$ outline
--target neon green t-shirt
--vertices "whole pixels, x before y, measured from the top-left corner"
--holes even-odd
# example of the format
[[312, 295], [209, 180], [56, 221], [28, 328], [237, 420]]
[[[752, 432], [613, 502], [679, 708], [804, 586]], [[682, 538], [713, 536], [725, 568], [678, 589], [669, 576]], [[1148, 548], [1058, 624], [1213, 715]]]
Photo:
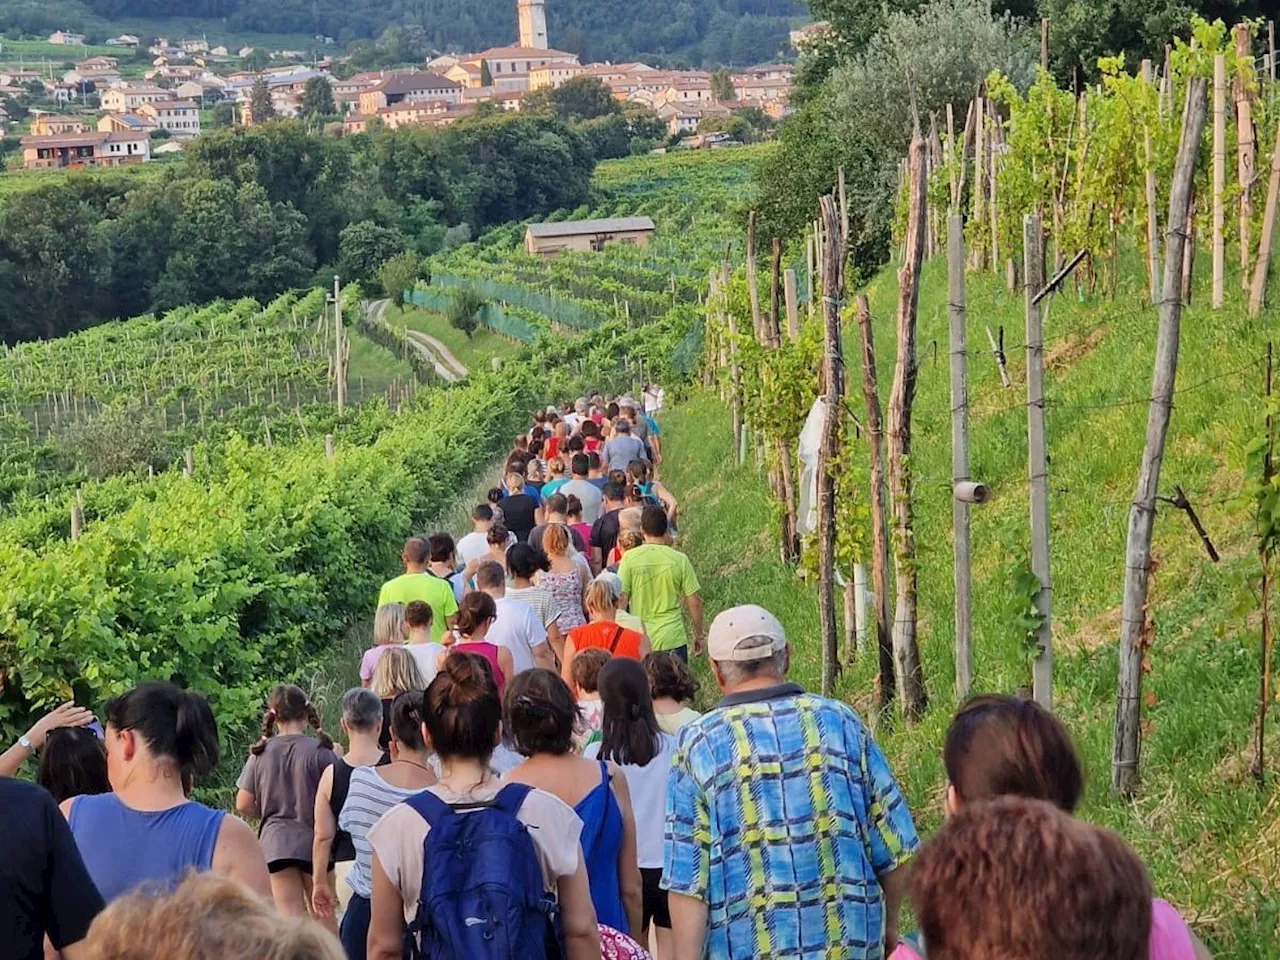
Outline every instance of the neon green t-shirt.
[[378, 607], [392, 603], [407, 604], [414, 601], [425, 601], [432, 609], [431, 639], [438, 643], [446, 630], [446, 618], [455, 614], [459, 610], [452, 585], [447, 581], [426, 573], [406, 573], [385, 583], [381, 589], [378, 600]]
[[618, 569], [630, 612], [641, 619], [654, 651], [669, 650], [687, 645], [689, 641], [682, 613], [682, 600], [700, 591], [700, 586], [692, 566], [686, 555], [670, 547], [660, 544], [644, 544], [625, 553]]

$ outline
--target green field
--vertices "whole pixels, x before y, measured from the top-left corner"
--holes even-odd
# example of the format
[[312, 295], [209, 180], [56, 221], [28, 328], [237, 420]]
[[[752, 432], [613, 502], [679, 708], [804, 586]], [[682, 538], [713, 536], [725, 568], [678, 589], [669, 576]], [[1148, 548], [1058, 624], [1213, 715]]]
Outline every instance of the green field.
[[[1184, 515], [1162, 507], [1153, 542], [1158, 566], [1150, 598], [1156, 638], [1148, 656], [1141, 788], [1131, 803], [1110, 796], [1109, 784], [1124, 546], [1128, 509], [1144, 437], [1156, 318], [1130, 289], [1114, 302], [1057, 297], [1046, 330], [1055, 652], [1055, 706], [1081, 746], [1090, 781], [1083, 816], [1117, 830], [1143, 855], [1160, 894], [1180, 908], [1221, 958], [1280, 957], [1275, 935], [1280, 914], [1280, 770], [1261, 791], [1248, 774], [1258, 679], [1258, 568], [1249, 509], [1239, 501], [1243, 448], [1261, 429], [1262, 356], [1269, 333], [1266, 324], [1245, 319], [1238, 299], [1216, 314], [1200, 305], [1184, 313], [1177, 402], [1160, 492], [1183, 486], [1223, 558], [1212, 565]], [[975, 690], [1012, 692], [1030, 685], [1029, 662], [1016, 619], [1015, 570], [1029, 559], [1022, 300], [989, 275], [969, 275], [972, 474], [992, 486], [992, 501], [973, 511]], [[793, 639], [797, 679], [816, 690], [821, 676], [815, 592], [779, 562], [771, 500], [755, 469], [734, 467], [727, 411], [715, 397], [700, 392], [664, 420], [665, 478], [682, 502], [681, 534], [704, 586], [710, 614], [734, 603], [757, 602], [778, 612]], [[910, 730], [885, 717], [877, 733], [926, 833], [939, 823], [943, 775], [939, 749], [953, 706], [953, 590], [945, 263], [936, 260], [925, 267], [919, 305], [919, 385], [912, 452], [919, 565], [920, 638], [931, 707], [923, 722]], [[870, 284], [882, 400], [886, 407], [894, 356], [892, 320], [897, 286], [892, 267]], [[875, 653], [866, 653], [844, 669], [838, 694], [869, 716], [874, 712]], [[985, 325], [1005, 328], [1013, 388], [1003, 391], [985, 339]], [[845, 329], [845, 357], [857, 363], [856, 326]], [[861, 416], [860, 373], [854, 368], [854, 413]], [[1273, 718], [1267, 744], [1272, 759], [1280, 755]]]
[[431, 335], [445, 344], [459, 361], [470, 370], [488, 369], [492, 358], [499, 357], [504, 359], [515, 356], [521, 346], [482, 327], [476, 330], [471, 337], [450, 325], [446, 317], [438, 313], [413, 307], [402, 307], [390, 306], [385, 316], [386, 323], [394, 328], [404, 327]]

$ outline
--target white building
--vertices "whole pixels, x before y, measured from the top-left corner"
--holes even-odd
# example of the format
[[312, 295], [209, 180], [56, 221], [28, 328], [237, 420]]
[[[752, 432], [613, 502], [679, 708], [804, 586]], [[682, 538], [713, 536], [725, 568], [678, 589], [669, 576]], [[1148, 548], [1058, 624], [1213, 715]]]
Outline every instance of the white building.
[[518, 10], [521, 47], [544, 50], [549, 47], [544, 0], [518, 0]]
[[106, 90], [101, 97], [101, 105], [104, 110], [120, 113], [136, 112], [142, 105], [175, 99], [173, 91], [147, 84], [138, 84], [134, 85], [124, 85]]
[[81, 46], [85, 45], [85, 35], [66, 31], [56, 31], [50, 35], [47, 39], [50, 44], [59, 45], [64, 45]]
[[191, 100], [170, 100], [158, 102], [147, 103], [138, 108], [138, 113], [142, 116], [153, 120], [157, 128], [167, 130], [175, 139], [189, 139], [198, 136], [201, 132], [198, 103]]

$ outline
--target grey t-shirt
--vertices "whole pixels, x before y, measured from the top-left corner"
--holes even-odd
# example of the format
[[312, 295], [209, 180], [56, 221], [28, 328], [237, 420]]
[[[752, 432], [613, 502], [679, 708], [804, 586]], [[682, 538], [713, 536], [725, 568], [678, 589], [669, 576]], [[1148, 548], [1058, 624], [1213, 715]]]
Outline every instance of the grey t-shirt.
[[600, 514], [603, 501], [603, 496], [600, 488], [585, 479], [575, 477], [557, 491], [567, 497], [571, 495], [576, 496], [582, 504], [582, 523], [593, 524]]
[[603, 458], [607, 464], [609, 470], [625, 470], [632, 461], [647, 459], [643, 442], [630, 434], [620, 434], [611, 438], [605, 445]]
[[336, 759], [332, 751], [322, 747], [316, 739], [305, 734], [290, 734], [270, 737], [261, 756], [250, 755], [237, 782], [237, 787], [253, 794], [262, 817], [259, 832], [259, 839], [266, 861], [289, 860], [311, 861], [314, 829], [314, 803], [321, 775]]

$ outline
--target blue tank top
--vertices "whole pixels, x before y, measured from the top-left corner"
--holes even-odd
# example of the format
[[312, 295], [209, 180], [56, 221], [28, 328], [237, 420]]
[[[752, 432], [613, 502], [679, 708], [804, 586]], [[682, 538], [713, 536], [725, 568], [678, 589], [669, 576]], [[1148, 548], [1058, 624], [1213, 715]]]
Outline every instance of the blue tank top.
[[623, 837], [623, 821], [621, 811], [610, 787], [607, 763], [600, 761], [602, 782], [580, 801], [574, 808], [583, 823], [581, 843], [593, 901], [598, 921], [623, 933], [630, 933], [626, 912], [620, 894], [618, 868], [618, 859]]
[[104, 900], [108, 903], [144, 884], [166, 891], [177, 885], [189, 870], [206, 871], [211, 868], [215, 844], [225, 813], [194, 802], [187, 802], [163, 811], [138, 811], [126, 806], [113, 793], [77, 797], [71, 805], [69, 825], [88, 871]]

